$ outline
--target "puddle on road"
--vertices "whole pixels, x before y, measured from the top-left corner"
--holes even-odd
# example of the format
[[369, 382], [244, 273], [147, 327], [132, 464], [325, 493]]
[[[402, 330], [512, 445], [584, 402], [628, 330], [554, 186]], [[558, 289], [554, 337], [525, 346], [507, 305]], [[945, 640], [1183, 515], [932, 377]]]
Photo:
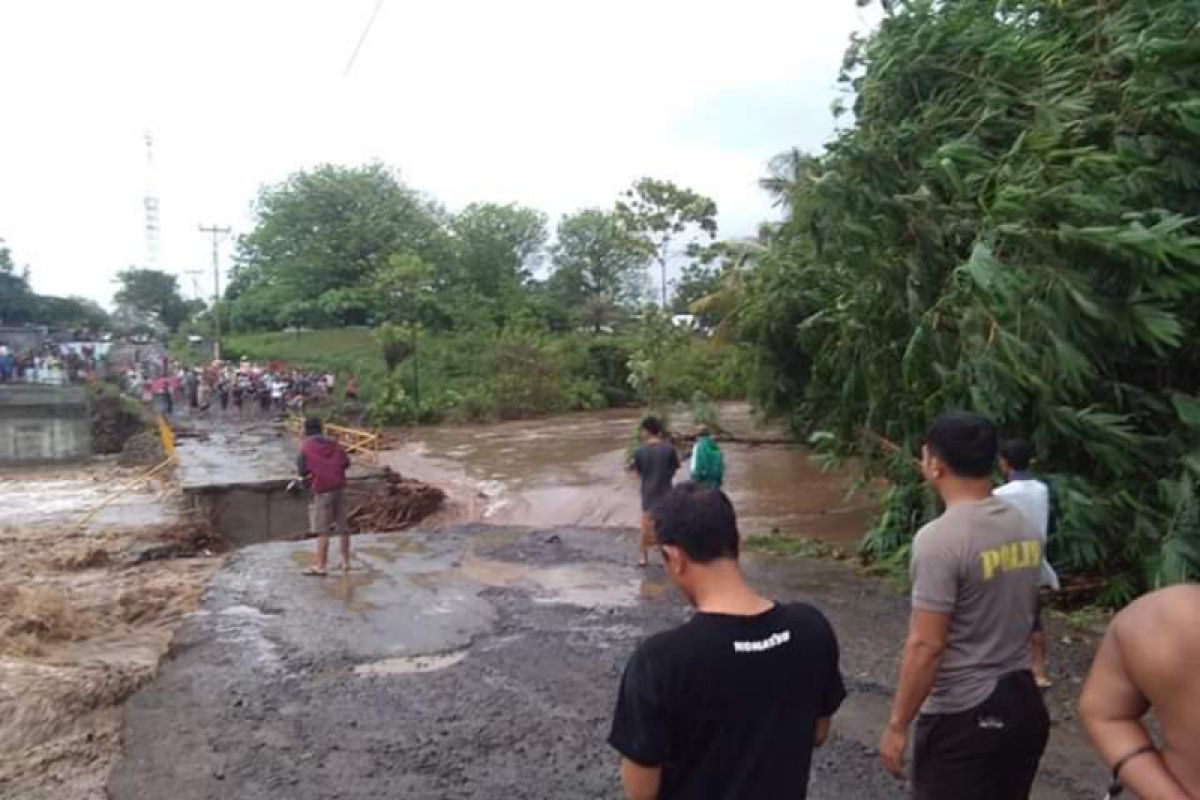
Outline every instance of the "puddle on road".
[[467, 657], [467, 651], [459, 651], [454, 653], [442, 654], [396, 657], [360, 665], [354, 668], [355, 675], [395, 675], [424, 673], [442, 670], [462, 662]]
[[[376, 583], [383, 574], [369, 567], [356, 566], [350, 572], [344, 572], [337, 568], [336, 541], [331, 546], [333, 563], [326, 576], [309, 576], [301, 574], [315, 563], [315, 542], [312, 547], [293, 551], [290, 555], [292, 560], [297, 566], [302, 578], [317, 583], [324, 592], [343, 603], [348, 610], [358, 613], [367, 613], [378, 610], [380, 606], [365, 599], [361, 596], [364, 590]], [[367, 546], [361, 550], [366, 553]]]
[[424, 555], [430, 551], [422, 542], [410, 537], [394, 533], [387, 541], [355, 548], [354, 552], [358, 552], [378, 558], [389, 563], [394, 563], [408, 555]]
[[480, 558], [468, 553], [460, 568], [462, 574], [487, 586], [507, 588], [517, 586], [532, 589], [535, 603], [572, 605], [588, 608], [632, 607], [641, 599], [657, 599], [665, 595], [666, 585], [660, 582], [646, 580], [639, 574], [631, 574], [628, 567], [592, 562], [546, 567]]

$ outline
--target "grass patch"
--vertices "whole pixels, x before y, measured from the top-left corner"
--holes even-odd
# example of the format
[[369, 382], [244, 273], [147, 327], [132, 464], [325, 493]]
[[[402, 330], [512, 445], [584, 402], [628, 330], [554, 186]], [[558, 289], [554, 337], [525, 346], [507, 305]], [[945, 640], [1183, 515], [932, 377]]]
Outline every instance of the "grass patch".
[[756, 534], [747, 536], [743, 541], [744, 548], [749, 551], [769, 554], [775, 556], [797, 558], [832, 558], [841, 561], [849, 556], [844, 549], [816, 540], [785, 534]]
[[341, 328], [306, 331], [286, 331], [231, 335], [225, 339], [224, 348], [230, 358], [247, 357], [258, 361], [281, 360], [301, 368], [315, 368], [342, 363], [344, 370], [346, 361], [364, 358], [376, 359], [380, 358], [370, 330], [361, 328]]

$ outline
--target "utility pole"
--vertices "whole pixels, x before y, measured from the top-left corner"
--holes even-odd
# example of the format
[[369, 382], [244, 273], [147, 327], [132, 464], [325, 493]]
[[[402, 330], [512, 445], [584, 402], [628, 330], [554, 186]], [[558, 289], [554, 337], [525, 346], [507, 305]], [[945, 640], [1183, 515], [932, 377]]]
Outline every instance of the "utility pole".
[[212, 316], [214, 325], [213, 360], [220, 360], [221, 356], [220, 296], [219, 244], [221, 237], [231, 232], [231, 227], [212, 225], [208, 226], [200, 225], [199, 230], [203, 233], [212, 236], [212, 261], [214, 288]]

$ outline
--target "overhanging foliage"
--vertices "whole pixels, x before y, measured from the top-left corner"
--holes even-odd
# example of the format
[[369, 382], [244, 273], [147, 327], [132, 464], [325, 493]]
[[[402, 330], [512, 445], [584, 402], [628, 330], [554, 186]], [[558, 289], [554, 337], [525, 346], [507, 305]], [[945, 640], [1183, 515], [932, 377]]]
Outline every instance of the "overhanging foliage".
[[1119, 603], [1146, 586], [1200, 575], [1200, 515], [1196, 498], [1200, 467], [1200, 347], [1196, 340], [1200, 301], [1200, 33], [1192, 0], [1118, 3], [1072, 0], [1026, 2], [901, 0], [891, 3], [877, 32], [848, 51], [842, 82], [854, 96], [853, 123], [841, 131], [819, 158], [795, 158], [790, 183], [778, 188], [789, 216], [751, 280], [742, 325], [760, 343], [759, 401], [786, 414], [831, 454], [861, 456], [869, 471], [892, 479], [880, 521], [864, 543], [869, 555], [903, 557], [915, 528], [934, 511], [910, 459], [931, 417], [950, 407], [969, 407], [991, 415], [1007, 434], [1030, 437], [1054, 486], [1057, 528], [1050, 555], [1066, 570], [1108, 576], [1107, 600]]

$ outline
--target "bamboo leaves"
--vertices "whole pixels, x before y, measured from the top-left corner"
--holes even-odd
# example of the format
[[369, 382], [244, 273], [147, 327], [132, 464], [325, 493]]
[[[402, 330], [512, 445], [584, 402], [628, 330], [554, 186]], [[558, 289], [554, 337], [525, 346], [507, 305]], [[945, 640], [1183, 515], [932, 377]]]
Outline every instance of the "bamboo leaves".
[[802, 428], [828, 432], [819, 449], [859, 457], [869, 473], [887, 475], [895, 483], [863, 549], [879, 559], [905, 553], [908, 538], [932, 509], [913, 472], [857, 435], [862, 426], [912, 447], [933, 415], [950, 406], [970, 406], [991, 413], [1008, 433], [1027, 435], [1037, 444], [1043, 471], [1056, 474], [1060, 538], [1050, 552], [1070, 570], [1102, 571], [1116, 577], [1110, 596], [1116, 602], [1152, 582], [1200, 573], [1200, 525], [1192, 525], [1200, 464], [1200, 239], [1200, 63], [1193, 58], [1200, 41], [1191, 2], [1097, 4], [1089, 0], [1036, 0], [997, 7], [992, 0], [895, 2], [877, 32], [847, 53], [845, 87], [855, 93], [853, 125], [842, 129], [821, 156], [789, 155], [806, 177], [776, 186], [788, 215], [759, 266], [746, 276], [741, 327], [760, 347], [756, 397], [766, 410], [785, 414]]

